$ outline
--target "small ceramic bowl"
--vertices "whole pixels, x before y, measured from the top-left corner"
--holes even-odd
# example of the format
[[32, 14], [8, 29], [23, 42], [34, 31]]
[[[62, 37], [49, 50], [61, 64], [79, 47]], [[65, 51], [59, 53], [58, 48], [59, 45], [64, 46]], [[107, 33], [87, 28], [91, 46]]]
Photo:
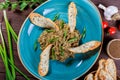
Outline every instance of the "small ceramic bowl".
[[107, 46], [107, 53], [111, 58], [116, 60], [120, 60], [120, 39], [114, 39], [110, 41]]

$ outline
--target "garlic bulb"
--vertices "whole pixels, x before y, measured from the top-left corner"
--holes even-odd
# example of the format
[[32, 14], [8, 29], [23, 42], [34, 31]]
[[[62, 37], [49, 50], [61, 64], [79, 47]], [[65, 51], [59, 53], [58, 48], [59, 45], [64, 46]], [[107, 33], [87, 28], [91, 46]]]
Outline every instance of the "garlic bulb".
[[104, 10], [104, 15], [106, 20], [114, 20], [116, 19], [112, 18], [116, 13], [119, 18], [120, 15], [118, 15], [118, 8], [115, 6], [111, 6], [105, 7], [105, 6], [101, 4], [100, 3], [98, 7]]

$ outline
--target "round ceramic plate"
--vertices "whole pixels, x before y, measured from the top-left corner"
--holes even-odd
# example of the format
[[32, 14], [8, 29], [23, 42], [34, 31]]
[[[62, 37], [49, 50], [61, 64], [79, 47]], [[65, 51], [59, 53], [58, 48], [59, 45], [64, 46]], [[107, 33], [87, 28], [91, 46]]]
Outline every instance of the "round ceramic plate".
[[[90, 53], [83, 54], [79, 54], [75, 55], [75, 58], [70, 58], [65, 61], [66, 62], [61, 62], [54, 60], [50, 60], [49, 66], [49, 71], [47, 75], [43, 77], [38, 74], [38, 66], [40, 59], [40, 55], [42, 51], [41, 51], [39, 47], [40, 47], [39, 43], [37, 44], [38, 48], [37, 50], [34, 50], [35, 45], [34, 45], [41, 34], [41, 33], [45, 30], [35, 25], [30, 22], [29, 18], [27, 18], [23, 24], [21, 30], [19, 34], [18, 45], [18, 51], [20, 59], [25, 68], [34, 76], [39, 79], [48, 80], [70, 80], [75, 79], [80, 77], [88, 71], [93, 65], [96, 61], [99, 55], [101, 49], [97, 50]], [[86, 28], [86, 36], [79, 42], [83, 44], [86, 42], [94, 40], [97, 40], [102, 42], [102, 33], [101, 20], [100, 15], [97, 9], [91, 1], [87, 0], [49, 0], [51, 1], [47, 1], [43, 4], [36, 8], [33, 12], [39, 13], [40, 14], [48, 18], [53, 19], [55, 15], [56, 14], [60, 14], [59, 19], [63, 19], [67, 24], [68, 22], [68, 7], [69, 3], [73, 1], [76, 5], [77, 9], [77, 21], [76, 28], [81, 34], [85, 26]]]

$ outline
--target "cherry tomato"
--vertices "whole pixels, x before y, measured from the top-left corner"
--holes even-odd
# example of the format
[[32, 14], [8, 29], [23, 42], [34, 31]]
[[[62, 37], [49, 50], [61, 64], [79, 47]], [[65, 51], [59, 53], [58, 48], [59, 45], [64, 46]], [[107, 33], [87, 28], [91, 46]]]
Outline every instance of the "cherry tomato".
[[109, 34], [111, 35], [115, 34], [117, 29], [114, 27], [110, 27], [108, 30]]
[[108, 22], [104, 21], [102, 23], [102, 28], [104, 29], [108, 27]]

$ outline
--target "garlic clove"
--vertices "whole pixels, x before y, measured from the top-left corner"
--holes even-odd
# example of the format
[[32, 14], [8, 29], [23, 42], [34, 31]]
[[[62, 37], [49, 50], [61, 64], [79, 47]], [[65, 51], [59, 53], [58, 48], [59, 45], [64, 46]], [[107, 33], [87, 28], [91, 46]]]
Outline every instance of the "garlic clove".
[[112, 16], [116, 14], [117, 12], [118, 14], [118, 8], [115, 6], [111, 6], [105, 7], [104, 5], [100, 4], [98, 6], [99, 8], [104, 10], [104, 13], [105, 19], [110, 20], [112, 20]]
[[118, 8], [115, 6], [109, 6], [109, 8], [108, 6], [104, 12], [104, 15], [107, 20], [112, 20], [112, 16], [117, 13], [118, 13]]

